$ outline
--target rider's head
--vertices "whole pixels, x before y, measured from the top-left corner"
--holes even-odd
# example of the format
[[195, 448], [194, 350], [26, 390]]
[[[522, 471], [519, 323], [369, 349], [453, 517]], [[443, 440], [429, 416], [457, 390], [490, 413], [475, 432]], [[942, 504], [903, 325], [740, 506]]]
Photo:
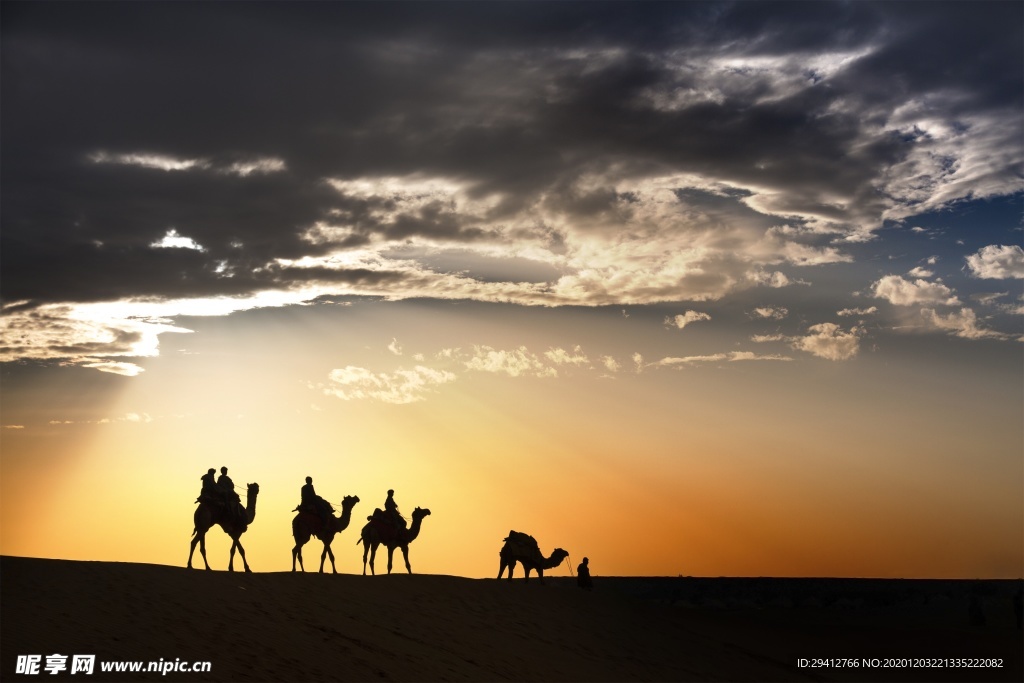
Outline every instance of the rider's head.
[[304, 479], [307, 484], [311, 484], [312, 482], [312, 477], [308, 476]]
[[394, 490], [390, 489], [389, 488], [388, 493], [387, 491], [388, 496], [392, 496], [394, 494]]
[[222, 466], [220, 471], [221, 471], [222, 474], [227, 474], [228, 470], [229, 469], [225, 466]]
[[213, 468], [211, 468], [208, 470], [208, 474], [212, 474], [211, 475], [215, 473], [215, 469]]

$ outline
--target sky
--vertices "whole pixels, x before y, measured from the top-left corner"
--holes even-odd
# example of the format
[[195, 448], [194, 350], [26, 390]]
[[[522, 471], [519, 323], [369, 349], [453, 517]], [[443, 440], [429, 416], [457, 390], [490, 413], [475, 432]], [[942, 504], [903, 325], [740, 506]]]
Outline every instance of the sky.
[[[409, 551], [414, 573], [496, 576], [501, 542], [511, 528], [535, 535], [545, 553], [564, 547], [573, 566], [588, 555], [594, 575], [1003, 578], [1024, 576], [1024, 239], [1024, 4], [981, 2], [709, 2], [125, 3], [3, 2], [0, 20], [0, 553], [11, 555], [185, 565], [200, 474], [226, 465], [237, 486], [259, 483], [256, 518], [242, 540], [254, 571], [290, 570], [290, 522], [306, 475], [331, 503], [357, 494], [352, 524], [333, 543], [340, 572], [362, 572], [358, 528], [392, 487], [402, 512], [431, 509]], [[216, 528], [207, 537], [211, 565], [225, 570], [230, 540]], [[304, 556], [313, 569], [322, 546], [313, 539]]]

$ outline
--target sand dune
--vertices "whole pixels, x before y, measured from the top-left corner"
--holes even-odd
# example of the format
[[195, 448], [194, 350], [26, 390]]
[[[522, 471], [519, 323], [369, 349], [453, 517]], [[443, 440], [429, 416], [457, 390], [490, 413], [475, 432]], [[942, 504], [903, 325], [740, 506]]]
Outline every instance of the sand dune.
[[[849, 672], [798, 669], [793, 653], [803, 647], [809, 657], [856, 655], [835, 649], [860, 634], [859, 647], [871, 647], [872, 625], [838, 626], [823, 615], [817, 622], [792, 608], [787, 617], [757, 605], [727, 609], [696, 605], [661, 592], [665, 600], [627, 594], [628, 580], [607, 580], [593, 593], [578, 590], [566, 580], [524, 584], [431, 575], [360, 576], [276, 573], [243, 574], [125, 563], [83, 562], [3, 557], [0, 566], [3, 680], [48, 680], [62, 676], [15, 674], [17, 655], [96, 654], [98, 661], [210, 661], [210, 673], [104, 673], [65, 675], [72, 680], [310, 681], [598, 681], [939, 680], [1020, 680], [1020, 636], [1010, 616], [978, 633], [946, 624], [912, 633], [916, 637], [935, 638], [935, 649], [963, 642], [961, 656], [988, 654], [1017, 658], [1002, 669], [947, 672], [849, 677]], [[898, 648], [899, 628], [881, 635]]]

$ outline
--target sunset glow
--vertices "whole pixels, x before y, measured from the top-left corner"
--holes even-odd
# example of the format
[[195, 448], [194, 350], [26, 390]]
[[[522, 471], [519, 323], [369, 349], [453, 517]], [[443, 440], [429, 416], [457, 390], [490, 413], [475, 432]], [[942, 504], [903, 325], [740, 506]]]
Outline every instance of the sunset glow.
[[[351, 526], [333, 542], [340, 572], [362, 572], [359, 529], [390, 487], [407, 518], [416, 506], [432, 509], [410, 551], [413, 572], [496, 576], [500, 544], [510, 528], [533, 534], [545, 553], [565, 547], [573, 565], [588, 555], [594, 575], [921, 577], [1003, 578], [1024, 576], [1024, 251], [1022, 247], [1024, 10], [1019, 3], [329, 3], [11, 3], [3, 4], [2, 315], [0, 319], [0, 553], [11, 555], [185, 565], [200, 474], [227, 465], [237, 487], [260, 483], [256, 519], [242, 539], [254, 571], [290, 570], [291, 520], [305, 476], [339, 510], [342, 496], [359, 495]], [[230, 539], [217, 528], [207, 538], [211, 566], [225, 570]], [[322, 548], [315, 538], [305, 550], [307, 570]]]

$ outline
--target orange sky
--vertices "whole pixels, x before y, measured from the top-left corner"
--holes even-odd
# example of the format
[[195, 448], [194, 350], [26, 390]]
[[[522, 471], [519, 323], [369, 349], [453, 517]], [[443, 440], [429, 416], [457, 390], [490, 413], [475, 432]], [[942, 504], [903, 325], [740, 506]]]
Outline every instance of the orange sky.
[[[72, 368], [53, 368], [45, 380], [6, 383], [23, 401], [5, 405], [4, 420], [26, 426], [2, 431], [2, 553], [17, 555], [185, 564], [199, 477], [209, 467], [228, 466], [236, 484], [260, 483], [256, 521], [243, 538], [251, 566], [260, 572], [290, 569], [290, 521], [304, 476], [313, 476], [318, 492], [337, 504], [344, 495], [359, 495], [352, 526], [334, 541], [340, 571], [361, 572], [360, 524], [392, 487], [405, 514], [418, 505], [432, 510], [410, 552], [414, 571], [484, 577], [497, 573], [497, 550], [509, 528], [534, 534], [545, 552], [563, 546], [576, 564], [587, 554], [597, 575], [1005, 577], [1021, 575], [1020, 397], [997, 371], [982, 364], [945, 366], [943, 376], [932, 376], [913, 359], [866, 357], [854, 364], [720, 363], [677, 370], [647, 368], [610, 373], [560, 365], [557, 376], [468, 373], [409, 405], [328, 396], [307, 368], [339, 365], [338, 356], [381, 368], [406, 366], [410, 354], [436, 354], [446, 335], [476, 336], [497, 328], [515, 349], [546, 332], [502, 327], [502, 306], [450, 319], [449, 331], [420, 334], [407, 307], [392, 303], [394, 316], [373, 344], [348, 344], [303, 355], [310, 324], [359, 330], [357, 310], [316, 307], [289, 312], [290, 325], [273, 327], [262, 313], [211, 321], [194, 335], [164, 336], [169, 352], [132, 378]], [[641, 321], [582, 312], [572, 334], [598, 340], [590, 354], [613, 350]], [[212, 567], [226, 569], [228, 538], [217, 528], [207, 538]], [[314, 539], [305, 551], [308, 566], [316, 567], [321, 545]], [[251, 336], [256, 319], [268, 332]]]

